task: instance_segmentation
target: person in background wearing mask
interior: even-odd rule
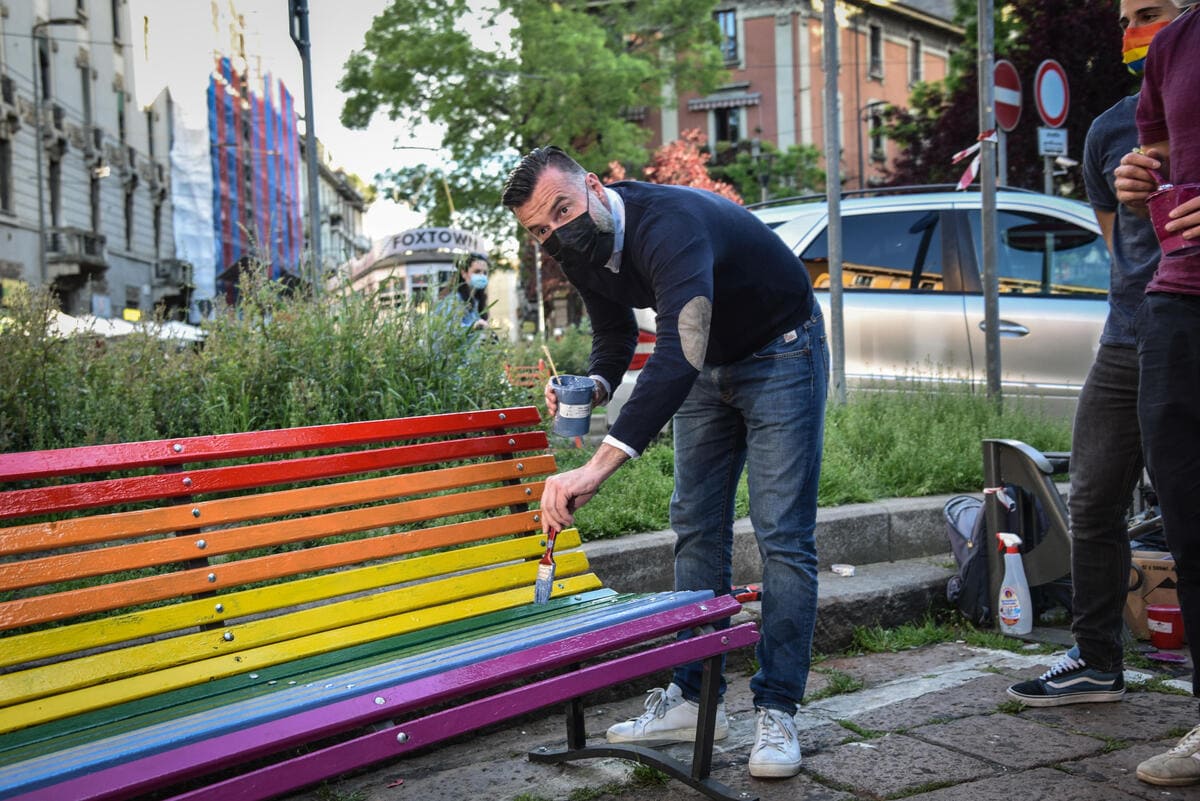
[[[1117,201],[1114,172],[1123,157],[1138,143],[1135,116],[1137,94],[1123,99],[1095,119],[1086,137],[1083,161],[1085,186],[1111,256],[1109,312],[1094,362],[1082,390],[1075,416],[1070,463],[1071,483],[1069,505],[1072,542],[1073,622],[1074,647],[1042,677],[1011,685],[1007,694],[1029,706],[1055,706],[1075,703],[1118,701],[1123,695],[1123,610],[1127,594],[1131,555],[1125,511],[1143,465],[1137,406],[1139,374],[1134,319],[1161,253],[1151,223]],[[1119,23],[1124,31],[1123,56],[1131,72],[1141,77],[1150,40],[1180,14],[1171,0],[1120,0]]]
[[[603,403],[628,367],[637,339],[633,308],[656,309],[657,345],[615,424],[587,465],[549,478],[540,504],[546,531],[571,525],[574,510],[586,503],[624,461],[637,457],[674,414],[675,486],[669,515],[676,534],[675,585],[680,590],[730,591],[735,490],[744,467],[749,471],[750,512],[763,562],[762,636],[757,648],[759,669],[750,682],[758,717],[748,771],[755,777],[791,777],[799,771],[802,756],[793,718],[808,678],[817,603],[817,560],[814,536],[828,369],[823,319],[806,268],[780,238],[744,208],[711,192],[685,187],[623,181],[606,187],[559,148],[551,146],[529,152],[507,178],[501,201],[560,265],[585,302],[594,334],[589,369],[596,379],[595,403]],[[696,663],[677,669],[669,688],[651,690],[643,716],[610,727],[607,736],[611,742],[683,742],[695,740],[702,667]],[[717,715],[717,740],[728,734],[723,704]],[[558,404],[548,387],[545,396],[552,415]]]
[[[1194,246],[1161,257],[1137,319],[1140,377],[1138,409],[1147,465],[1160,500],[1168,545],[1175,560],[1178,595],[1194,668],[1200,661],[1200,474],[1200,302],[1200,198],[1194,198],[1173,209],[1167,231],[1180,234]],[[1200,36],[1200,14],[1189,1],[1187,10],[1156,36],[1147,54],[1145,79],[1136,114],[1140,148],[1125,155],[1117,172],[1118,199],[1136,212],[1145,215],[1147,198],[1160,184],[1153,170],[1175,185],[1200,182]],[[1154,785],[1179,786],[1200,783],[1200,729],[1197,725],[1169,751],[1142,762],[1137,769],[1137,778]],[[1193,693],[1200,693],[1194,676]]]
[[[489,263],[487,256],[479,253],[469,253],[459,259],[459,268],[460,280],[457,287],[457,295],[465,307],[462,320],[464,327],[472,327],[482,329],[488,327],[488,303],[487,294]]]

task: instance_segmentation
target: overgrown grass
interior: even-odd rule
[[[919,623],[911,623],[889,628],[877,627],[860,627],[855,629],[848,652],[861,654],[895,652],[941,643],[961,641],[976,647],[1025,653],[1053,653],[1060,648],[1050,644],[1038,644],[1033,646],[1020,639],[1009,637],[992,630],[977,629],[951,615],[944,619],[929,615]]]
[[[976,491],[983,485],[981,439],[995,437],[1019,439],[1041,450],[1057,451],[1070,449],[1070,421],[1041,416],[1028,408],[1009,404],[999,413],[990,401],[961,387],[917,383],[897,392],[853,394],[845,406],[828,406],[823,463],[817,499],[822,507],[887,498]],[[673,451],[666,435],[646,449],[642,457],[627,464],[576,517],[580,529],[593,539],[669,527],[668,505],[673,487]],[[562,447],[556,453],[564,469],[580,465],[591,456],[593,450]],[[745,516],[749,510],[747,487],[743,477],[737,498],[736,515]]]
[[[446,317],[407,308],[382,311],[371,296],[352,294],[329,302],[285,296],[277,283],[260,281],[251,274],[244,279],[241,304],[204,325],[208,337],[201,348],[165,343],[141,332],[112,341],[82,337],[59,339],[47,334],[45,324],[54,300],[40,291],[7,298],[0,338],[0,451],[28,450],[460,411],[528,402],[504,380],[503,363],[509,360],[507,346],[489,341]]]

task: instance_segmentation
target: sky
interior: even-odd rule
[[[139,69],[136,80],[139,106],[149,103],[165,85],[170,86],[174,100],[183,113],[203,113],[206,87],[215,48],[229,53],[229,9],[232,5],[246,18],[246,50],[252,74],[259,68],[283,80],[295,97],[298,113],[304,114],[303,72],[299,53],[289,35],[288,0],[129,0],[139,58],[146,60],[148,69]],[[324,145],[333,166],[356,174],[368,182],[385,169],[440,161],[440,154],[424,148],[436,148],[440,141],[437,130],[429,125],[412,137],[404,126],[378,113],[366,130],[345,129],[338,120],[345,96],[336,88],[349,53],[362,45],[362,36],[389,0],[309,0],[314,116],[317,136]],[[375,240],[421,224],[422,215],[382,198],[373,203],[364,220],[364,232]],[[214,31],[213,6],[218,11],[218,31]]]

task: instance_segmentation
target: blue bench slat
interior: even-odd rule
[[[239,703],[167,721],[130,732],[0,768],[0,795],[103,769],[117,763],[152,754],[305,711],[319,708],[385,687],[406,683],[450,670],[512,654],[666,611],[711,599],[711,592],[665,592],[641,596],[618,596],[612,604],[559,619],[443,649],[338,675],[336,681],[316,682],[289,687]]]

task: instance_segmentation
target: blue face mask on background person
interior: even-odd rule
[[[470,275],[469,279],[469,284],[472,289],[477,291],[481,291],[487,288],[488,284],[488,276],[485,274],[478,273]]]
[[[543,245],[549,254],[557,261],[565,265],[584,268],[589,267],[597,268],[605,265],[612,256],[615,239],[615,233],[601,231],[590,213],[590,193],[586,193],[587,205],[584,213],[556,230],[546,239]]]

